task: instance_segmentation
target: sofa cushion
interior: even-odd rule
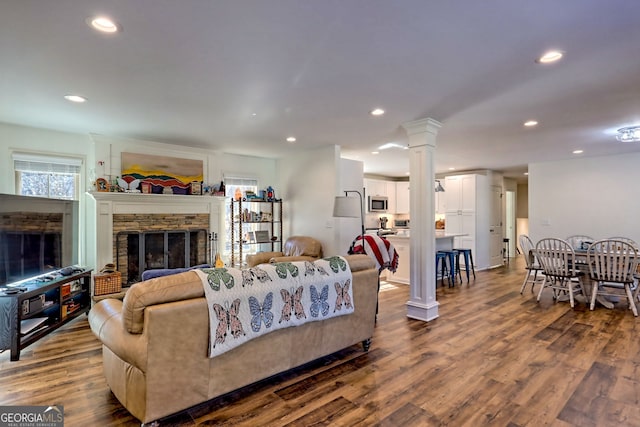
[[[144,321],[144,311],[147,306],[164,303],[194,298],[204,297],[204,292],[201,280],[194,270],[152,279],[134,284],[130,287],[125,296],[123,302],[122,317],[125,329],[129,332],[138,334],[142,333]]]

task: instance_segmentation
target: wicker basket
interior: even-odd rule
[[[117,271],[112,273],[98,274],[94,276],[94,295],[96,296],[114,293],[118,293],[122,291],[121,277],[121,273]]]

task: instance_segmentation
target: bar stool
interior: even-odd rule
[[[436,254],[435,268],[436,284],[437,282],[438,269],[440,265],[441,271],[441,285],[444,286],[444,280],[446,268],[446,254],[443,252],[438,251]]]
[[[459,253],[457,250],[453,249],[454,250],[438,251],[436,253],[442,253],[445,257],[448,262],[448,268],[449,286],[455,285],[456,281],[457,272],[456,259]],[[445,263],[443,260],[443,266]],[[444,269],[443,274],[444,276]]]
[[[464,255],[465,263],[465,267],[468,284],[470,278],[469,273],[469,266],[471,266],[471,270],[475,281],[475,277],[476,279],[473,260],[472,251],[471,249],[463,248],[457,248],[454,250],[458,251],[458,256],[456,261],[458,270],[457,270],[460,275],[461,281],[462,283],[462,278],[460,270],[460,260],[459,258],[461,254]]]
[[[503,250],[504,257],[503,258],[503,262],[507,262],[505,263],[509,264],[510,251],[509,248],[509,238],[503,238],[503,244],[505,247]]]

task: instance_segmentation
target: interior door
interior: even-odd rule
[[[490,266],[495,266],[502,265],[503,258],[502,255],[503,244],[502,223],[502,190],[500,186],[491,186],[491,192],[490,217],[490,231],[489,237],[490,239]]]

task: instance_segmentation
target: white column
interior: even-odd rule
[[[434,185],[435,181],[434,158],[437,132],[442,125],[437,121],[430,118],[426,118],[402,124],[409,138],[410,172],[410,215],[411,221],[410,244],[410,299],[407,303],[407,316],[419,320],[429,321],[438,317],[438,303],[436,299],[435,284],[435,198]]]

